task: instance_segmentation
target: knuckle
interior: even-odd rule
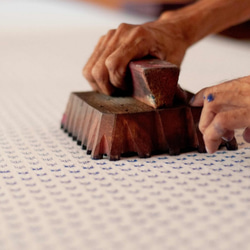
[[[124,78],[123,70],[111,59],[107,59],[105,63],[107,68],[108,68],[110,77],[110,79],[113,85],[117,87],[121,87],[120,86],[122,82],[123,76]]]
[[[118,27],[118,29],[116,30],[121,31],[126,31],[131,28],[131,25],[126,23],[121,23]]]
[[[205,133],[203,135],[203,139],[205,143],[206,145],[207,143],[207,142],[212,140],[211,136],[209,134]]]
[[[106,38],[107,35],[102,35],[99,39],[99,40],[96,46],[98,47]]]
[[[102,35],[99,39],[99,41],[101,41],[105,39],[106,35]]]
[[[131,40],[132,40],[135,47],[140,48],[147,48],[147,50],[149,53],[158,54],[160,50],[157,44],[158,43],[153,41],[153,37],[149,34],[147,30],[141,26],[138,26],[134,28],[134,29],[131,33]]]
[[[107,36],[108,39],[112,37],[116,31],[115,29],[111,29],[111,31],[110,29],[105,37],[104,35],[105,39]]]
[[[213,128],[215,132],[215,134],[216,134],[221,137],[222,136],[224,135],[227,130],[227,124],[228,122],[223,115],[219,114],[215,117],[213,124]]]
[[[139,36],[145,36],[146,35],[146,31],[144,27],[140,25],[135,27],[133,33],[134,31],[134,35]]]
[[[105,62],[106,67],[107,67],[110,72],[113,72],[117,70],[117,65],[114,60],[110,57],[108,57]]]
[[[204,93],[203,97],[201,97],[204,101],[203,105],[203,109],[205,109],[207,113],[216,114],[220,112],[220,105],[217,105],[219,104],[215,101],[217,100],[211,101],[212,100],[208,101],[209,98],[212,98],[207,96],[210,94],[207,95],[205,94]]]
[[[91,70],[87,67],[84,67],[82,71],[82,75],[89,81],[92,81],[93,77],[92,76]]]
[[[224,130],[227,126],[228,121],[223,113],[218,113],[215,118],[214,121],[214,125],[217,129],[222,130]]]
[[[205,126],[203,124],[199,123],[199,126],[198,126],[201,133],[204,134],[205,130]]]
[[[97,83],[101,83],[105,82],[105,74],[98,68],[100,67],[94,66],[91,71],[91,74],[94,79]]]
[[[105,65],[109,72],[110,73],[114,74],[118,76],[123,76],[124,68],[122,67],[127,67],[123,65],[125,64],[119,63],[119,62],[118,58],[115,58],[110,56],[110,57],[107,58],[105,62]]]

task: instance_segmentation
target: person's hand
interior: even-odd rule
[[[178,66],[181,64],[186,50],[188,46],[183,33],[181,25],[179,26],[177,22],[167,21],[165,17],[164,20],[159,19],[156,21],[147,23],[140,25],[121,24],[116,30],[110,30],[105,36],[101,37],[95,49],[83,70],[83,74],[89,82],[94,90],[110,95],[113,93],[116,88],[126,90],[126,83],[124,79],[126,74],[127,66],[130,61],[134,59],[140,59],[146,56],[151,56],[162,60],[166,60]]]
[[[245,128],[243,135],[246,142],[250,142],[250,76],[247,76],[214,86],[203,89],[196,94],[190,104],[193,106],[203,106],[202,114],[200,119],[199,128],[203,135],[206,148],[208,153],[214,153],[218,148],[221,142],[221,138],[230,141],[234,136],[234,129]]]

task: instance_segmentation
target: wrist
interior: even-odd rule
[[[186,41],[189,46],[200,40],[206,36],[210,34],[216,33],[221,31],[233,25],[235,25],[247,20],[250,18],[250,4],[249,0],[240,0],[242,1],[234,0],[200,0],[195,3],[174,11],[168,11],[162,14],[159,19],[166,22],[173,23],[178,27]]]
[[[176,11],[169,11],[165,12],[160,16],[159,20],[162,24],[164,26],[167,28],[171,25],[175,27],[176,31],[180,34],[178,34],[181,40],[182,39],[185,43],[188,49],[191,45],[195,43],[195,41],[194,37],[196,37],[195,30],[193,29],[193,25],[196,21],[196,17],[184,14],[182,10],[178,10]]]

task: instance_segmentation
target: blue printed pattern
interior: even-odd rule
[[[238,131],[236,136],[239,143],[239,150],[231,152],[222,149],[213,155],[194,153],[182,154],[178,156],[160,155],[145,159],[140,159],[135,157],[123,159],[117,162],[105,160],[92,161],[89,156],[59,129],[59,122],[64,107],[59,107],[58,103],[66,103],[66,100],[55,101],[51,98],[22,96],[18,98],[14,93],[12,98],[0,98],[1,111],[0,142],[0,250],[35,249],[63,249],[67,250],[86,249],[213,249],[249,249],[250,201],[250,146],[242,140],[241,131]]]

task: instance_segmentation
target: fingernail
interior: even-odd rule
[[[190,99],[189,103],[190,105],[194,102],[195,98],[195,96],[194,96]]]
[[[208,154],[213,154],[215,152],[213,151],[209,150],[205,145],[205,148]]]
[[[223,140],[227,142],[229,142],[234,138],[230,137],[222,137]]]

